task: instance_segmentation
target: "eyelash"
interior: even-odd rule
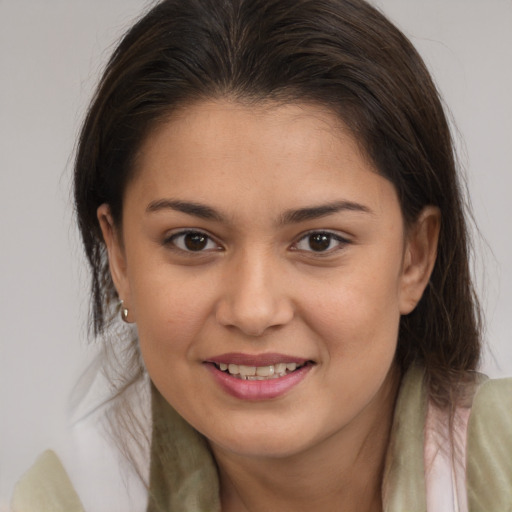
[[[349,240],[333,232],[320,230],[321,231],[315,231],[308,232],[301,236],[297,242],[293,244],[293,250],[301,251],[306,252],[310,252],[318,256],[324,256],[331,255],[332,253],[342,249],[351,242]],[[311,237],[316,236],[326,237],[328,240],[328,248],[325,250],[321,250],[317,251],[313,250],[301,249],[297,247],[301,242],[306,241],[309,239],[309,243],[311,244]],[[337,246],[333,248],[330,246],[333,241],[337,242]],[[312,249],[310,245],[308,246]]]
[[[185,254],[199,254],[209,251],[213,249],[208,247],[209,244],[213,244],[216,248],[212,250],[221,250],[223,249],[220,246],[211,236],[204,232],[199,230],[186,230],[175,233],[168,237],[163,241],[163,245],[167,246],[171,246],[173,250],[175,250]],[[185,241],[185,237],[189,235],[195,235],[204,239],[205,241],[205,247],[195,250],[188,248],[185,246],[181,247],[177,242],[181,237],[184,245]]]
[[[351,243],[350,240],[330,231],[320,230],[314,230],[304,234],[295,242],[291,245],[291,250],[314,254],[319,257],[331,255],[333,253],[342,249],[347,245]],[[213,251],[222,251],[223,249],[210,235],[203,231],[199,230],[185,230],[173,234],[164,240],[163,245],[170,246],[174,250],[187,255],[199,255]],[[325,237],[318,240],[321,243],[327,241],[329,246],[324,250],[313,250],[311,246],[311,236]],[[193,235],[200,238],[192,243],[200,243],[196,251],[186,246],[185,237]],[[309,238],[309,249],[300,248],[300,244],[305,241],[308,242]],[[333,242],[338,244],[334,247],[330,247]],[[213,244],[213,248],[208,246]],[[177,242],[181,239],[181,243]]]

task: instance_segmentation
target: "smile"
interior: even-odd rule
[[[256,401],[275,399],[285,395],[302,382],[317,364],[310,360],[282,354],[262,354],[258,355],[238,354],[224,354],[224,355],[212,358],[204,362],[206,367],[222,390],[237,399]]]
[[[252,366],[230,363],[219,363],[216,367],[222,371],[227,373],[236,378],[243,380],[251,380],[249,381],[276,379],[283,377],[293,372],[304,365],[305,363],[299,365],[293,361],[288,363],[280,363],[264,366]]]

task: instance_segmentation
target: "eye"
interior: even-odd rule
[[[304,251],[322,253],[331,252],[342,247],[350,242],[346,239],[338,235],[331,232],[321,231],[314,232],[309,232],[304,236],[294,245],[294,249]]]
[[[189,230],[190,231],[184,231],[174,234],[165,240],[164,244],[170,244],[181,251],[188,252],[203,252],[207,251],[220,250],[219,245],[208,235],[205,232]]]

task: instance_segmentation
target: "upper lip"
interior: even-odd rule
[[[233,364],[258,367],[263,366],[268,366],[283,363],[295,363],[298,365],[302,365],[309,361],[308,359],[294,356],[276,353],[264,353],[255,355],[240,353],[226,353],[206,359],[204,362],[218,364],[222,363],[227,364]]]

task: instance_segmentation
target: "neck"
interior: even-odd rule
[[[296,512],[313,510],[355,512],[380,512],[382,508],[381,489],[385,458],[390,435],[394,407],[399,381],[398,372],[392,370],[379,394],[351,423],[323,441],[299,453],[283,458],[249,458],[226,451],[212,444],[212,449],[219,468],[221,491],[222,512],[257,512],[271,510],[292,511]]]

